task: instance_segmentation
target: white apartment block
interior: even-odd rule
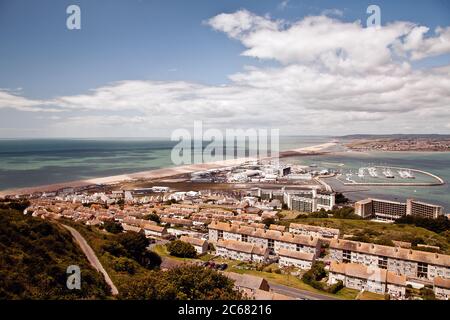
[[[443,207],[438,205],[407,199],[406,203],[402,202],[368,198],[369,199],[362,200],[355,203],[355,213],[363,218],[369,218],[371,217],[381,221],[387,221],[389,222],[394,221],[406,215],[416,216],[426,218],[435,219],[442,215],[443,215]]]
[[[325,238],[339,238],[340,233],[340,229],[322,227],[318,226],[308,225],[295,223],[291,223],[289,226],[289,232],[291,233],[309,236]]]
[[[436,277],[440,277],[446,279],[450,279],[450,256],[441,254],[420,251],[396,247],[385,246],[340,239],[333,239],[330,243],[330,256],[332,260],[340,262],[362,264],[367,266],[378,267],[382,268],[400,275],[404,275],[410,278],[420,278],[432,281]]]
[[[240,241],[230,240],[219,240],[216,245],[216,255],[227,259],[260,263],[265,263],[269,255],[269,251],[267,247],[261,246],[256,244],[246,243]]]
[[[306,190],[285,190],[257,189],[257,195],[263,200],[270,200],[277,199],[288,206],[289,209],[304,212],[313,212],[321,209],[330,210],[335,206],[335,193],[319,193],[316,189]]]
[[[279,256],[279,263],[278,261],[280,267],[290,267],[292,266],[300,269],[307,270],[311,269],[313,263],[315,259],[315,255],[312,253],[308,253],[299,251],[295,251],[284,249],[280,249],[278,254]]]
[[[352,289],[368,291],[379,294],[390,294],[392,298],[397,299],[404,298],[406,291],[406,277],[397,275],[389,271],[380,268],[351,263],[341,263],[333,261],[330,266],[328,283],[332,285],[342,280],[344,286]]]
[[[436,298],[442,300],[450,300],[450,279],[446,279],[439,277],[435,277],[434,280],[433,287]]]
[[[216,242],[222,239],[225,240],[232,240],[256,244],[260,246],[267,247],[272,252],[278,254],[280,249],[285,249],[295,251],[300,251],[308,253],[312,253],[317,256],[320,250],[320,243],[318,238],[309,236],[297,235],[287,232],[283,232],[276,230],[269,230],[225,222],[214,222],[209,225],[209,241]]]

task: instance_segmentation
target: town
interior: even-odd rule
[[[417,217],[427,219],[437,219],[445,216],[443,208],[437,205],[409,199],[404,203],[372,198],[350,203],[342,195],[329,190],[319,183],[299,186],[280,183],[279,178],[289,174],[291,168],[282,167],[268,177],[278,183],[259,186],[250,184],[247,188],[230,188],[189,191],[173,190],[167,186],[156,186],[122,190],[116,186],[98,185],[77,188],[69,187],[54,191],[13,197],[30,200],[30,205],[23,213],[47,219],[68,219],[90,226],[102,227],[107,223],[120,224],[124,232],[141,232],[156,245],[163,245],[175,240],[180,240],[193,246],[198,255],[211,255],[210,262],[227,267],[227,262],[238,261],[255,270],[263,270],[265,266],[276,266],[278,272],[299,277],[320,264],[327,273],[327,278],[311,280],[320,283],[320,288],[347,288],[381,295],[394,299],[413,299],[418,297],[411,293],[426,289],[431,290],[437,299],[450,299],[450,256],[440,251],[440,247],[421,244],[413,244],[397,239],[391,239],[394,246],[356,241],[353,234],[344,234],[340,229],[303,223],[301,218],[291,222],[287,215],[298,217],[312,215],[332,216],[332,212],[339,210],[349,211],[355,218],[384,225],[392,223],[403,217]],[[229,183],[228,179],[249,182],[260,174],[256,171],[238,171],[230,168],[209,173],[191,173],[190,178],[196,186],[220,177]],[[241,278],[245,276],[226,272],[249,297],[256,299],[284,299],[293,298],[263,288],[260,280],[257,287],[246,286],[250,281]]]

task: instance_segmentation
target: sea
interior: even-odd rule
[[[178,142],[162,138],[143,139],[113,138],[109,139],[0,139],[0,190],[43,185],[137,172],[175,166],[171,160],[171,151]],[[365,167],[375,165],[405,167],[419,169],[438,175],[446,181],[450,181],[450,153],[413,152],[346,152],[338,148],[335,153],[316,156],[306,156],[287,158],[289,163],[307,165],[313,164],[323,168],[357,171],[359,167]],[[337,190],[346,191],[347,196],[353,200],[358,200],[369,196],[402,201],[409,197],[442,205],[450,212],[450,188],[448,183],[442,186],[422,187],[371,187],[347,188],[337,181],[329,181]],[[333,137],[321,136],[281,136],[280,141],[280,151],[316,145],[332,141]]]
[[[0,139],[0,190],[15,188],[37,186],[63,182],[131,173],[174,166],[171,157],[171,151],[178,142],[163,138],[141,139],[127,139],[116,138],[112,139]],[[286,137],[280,138],[279,146],[280,150],[286,150],[320,144],[330,141],[330,137],[321,137],[310,136],[306,137]],[[205,141],[204,146],[208,145]]]

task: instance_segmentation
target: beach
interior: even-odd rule
[[[206,163],[201,163],[143,171],[130,174],[123,174],[83,180],[70,181],[52,184],[30,187],[8,189],[0,191],[0,197],[11,195],[21,195],[42,192],[50,192],[66,188],[73,187],[77,188],[92,185],[110,185],[139,180],[148,180],[157,179],[190,173],[212,169],[217,169],[232,166],[236,166],[244,163],[248,161],[255,161],[259,159],[246,157],[248,158],[230,159],[221,161]],[[283,151],[279,153],[280,158],[288,157],[292,156],[311,155],[319,154],[327,149],[337,145],[335,142],[328,142],[317,145]]]

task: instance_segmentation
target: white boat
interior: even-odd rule
[[[375,178],[379,176],[378,175],[377,171],[375,167],[369,167],[368,169],[370,176]]]
[[[363,178],[364,178],[364,174],[365,168],[360,168],[358,172],[358,177]]]
[[[386,168],[383,172],[383,174],[384,174],[386,178],[394,178],[394,176],[391,171],[391,170]]]

